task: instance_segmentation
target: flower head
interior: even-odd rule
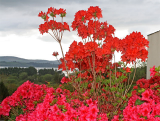
[[[151,67],[150,70],[150,76],[154,76],[156,72],[155,69],[155,64],[152,69]]]
[[[53,52],[53,54],[51,55],[55,56],[59,55],[58,52]]]

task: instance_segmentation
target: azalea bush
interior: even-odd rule
[[[69,51],[64,55],[63,49],[61,43],[64,30],[70,31],[69,26],[63,19],[66,15],[66,10],[61,8],[57,9],[50,7],[46,13],[41,11],[38,16],[44,19],[44,24],[39,25],[39,30],[41,34],[48,33],[59,43],[63,58],[60,58],[61,63],[58,68],[67,71],[67,77],[63,77],[61,81],[63,83],[57,89],[44,85],[38,85],[31,83],[28,81],[19,87],[17,91],[12,96],[5,99],[0,106],[2,109],[0,115],[8,116],[12,119],[21,120],[46,120],[79,121],[110,121],[129,120],[131,119],[127,113],[128,107],[132,101],[133,92],[129,94],[129,91],[134,79],[130,79],[130,75],[133,70],[126,65],[131,63],[135,65],[136,69],[136,60],[141,59],[143,63],[146,59],[148,54],[147,48],[149,43],[140,32],[133,32],[125,37],[124,39],[120,39],[114,36],[115,28],[106,22],[100,22],[99,19],[102,18],[102,11],[98,6],[94,7],[92,6],[86,10],[81,10],[77,12],[71,26],[73,30],[78,32],[78,36],[82,38],[82,42],[73,41],[69,48]],[[63,85],[64,83],[72,85],[75,90],[74,92],[64,89]],[[121,62],[115,62],[115,52],[121,52]],[[62,18],[62,22],[55,22],[56,15],[60,15]],[[59,52],[54,52],[53,55],[57,58]],[[73,74],[69,74],[69,70],[73,71]],[[125,113],[122,113],[124,109]],[[138,120],[141,117],[137,117]],[[135,68],[134,77],[136,70]]]
[[[77,93],[76,91],[72,93],[69,90],[58,88],[56,90],[52,87],[48,87],[45,85],[39,85],[32,83],[28,81],[23,84],[14,92],[12,96],[8,97],[5,99],[3,101],[0,105],[1,110],[0,111],[0,115],[9,116],[9,120],[14,120],[18,121],[21,120],[28,121],[39,120],[43,121],[48,120],[52,121],[56,120],[65,121],[79,120],[84,121],[85,117],[89,120],[94,120],[99,119],[104,121],[108,120],[107,115],[105,114],[98,114],[99,111],[97,107],[97,103],[96,101],[92,101],[92,99],[89,99],[85,101],[82,101],[76,98]]]
[[[160,65],[157,69],[157,71],[155,71],[155,65],[150,71],[152,76],[154,76],[150,78],[152,79],[141,79],[136,82],[136,86],[133,87],[132,96],[128,102],[128,106],[123,110],[123,114],[124,118],[126,121],[133,120],[139,121],[141,120],[148,121],[157,120],[155,121],[160,121],[160,76],[156,76],[159,75],[160,74],[159,71]],[[153,70],[157,75],[152,75]]]
[[[6,98],[0,105],[1,110],[0,111],[0,115],[8,116],[10,120],[14,120],[18,121],[20,120],[24,121],[39,120],[45,121],[44,120],[52,121],[56,120],[65,121],[77,121],[75,120],[84,121],[86,120],[91,121],[93,120],[106,121],[108,120],[106,113],[99,114],[99,110],[97,106],[97,101],[93,101],[92,99],[80,100],[77,97],[78,91],[72,92],[63,88],[63,85],[61,85],[56,89],[47,85],[38,85],[28,81],[23,84],[14,92],[12,96]],[[125,121],[136,120],[136,121],[140,120],[149,121],[154,120],[159,121],[160,119],[160,76],[155,76],[150,79],[141,79],[137,81],[136,86],[133,87],[132,95],[129,100],[127,105],[123,111],[123,118],[120,119],[120,115],[115,115],[113,121],[119,121],[121,120]]]
[[[63,22],[63,19],[66,15],[66,10],[62,9],[49,8],[47,12],[45,13],[41,11],[39,15],[45,22],[39,26],[39,30],[41,34],[48,33],[59,43],[62,53],[63,58],[60,58],[61,64],[59,65],[59,69],[66,70],[68,78],[66,79],[62,79],[62,83],[67,83],[72,85],[78,93],[79,99],[83,100],[87,98],[91,98],[98,102],[98,108],[100,112],[107,113],[109,118],[113,118],[114,115],[122,113],[121,110],[123,110],[124,106],[131,94],[128,92],[133,82],[133,78],[131,82],[129,78],[130,72],[130,68],[126,67],[127,64],[132,63],[136,65],[136,59],[146,60],[148,53],[147,49],[149,42],[142,36],[140,32],[134,32],[127,36],[123,39],[120,39],[114,36],[115,28],[111,25],[106,22],[100,22],[99,19],[102,18],[102,13],[101,9],[97,6],[95,7],[91,6],[87,11],[83,10],[78,11],[75,15],[74,21],[73,21],[71,26],[73,29],[73,31],[78,31],[78,36],[82,37],[82,42],[73,41],[69,48],[69,50],[64,56],[62,45],[61,43],[64,30],[70,31],[69,26],[66,22]],[[115,59],[115,51],[122,53],[122,63],[112,63],[112,60]],[[55,22],[56,15],[60,15],[62,18],[62,22]],[[74,71],[74,75],[69,75],[68,70]],[[53,55],[57,57],[58,53],[54,51]],[[53,19],[49,20],[49,15]],[[85,95],[85,98],[82,96]]]

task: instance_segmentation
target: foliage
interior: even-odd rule
[[[135,73],[134,83],[132,84],[136,84],[136,81],[143,78],[146,79],[147,66],[147,62],[141,62],[141,60],[137,60],[136,75]],[[130,78],[132,79],[134,75],[134,73],[133,73],[135,70],[134,66],[133,68],[133,72],[131,73]]]
[[[30,68],[26,68],[25,71],[27,72],[28,76],[32,76],[36,74],[37,74],[37,70],[33,67],[28,67]]]
[[[6,86],[4,84],[2,80],[0,83],[0,102],[8,96],[9,96],[8,90]]]
[[[22,72],[21,74],[20,72],[19,79],[21,80],[25,80],[28,76],[27,72]]]
[[[51,74],[54,75],[55,71],[53,68],[51,69],[40,69],[38,72],[39,75]]]
[[[1,75],[0,73],[0,81],[3,81],[5,86],[8,88],[9,95],[12,95],[20,85],[22,85],[26,80],[30,80],[30,81],[35,83],[38,84],[46,84],[46,81],[52,83],[50,84],[56,87],[59,87],[55,85],[61,84],[60,83],[61,79],[65,76],[62,72],[63,71],[59,71],[52,69],[54,68],[50,69],[40,69],[38,74],[37,71],[34,67],[24,68],[10,67],[8,68],[1,68],[0,71]],[[0,94],[1,96],[1,92]]]

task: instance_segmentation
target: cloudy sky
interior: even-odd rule
[[[160,30],[160,0],[44,0],[0,0],[0,56],[14,56],[29,59],[38,59],[53,60],[57,60],[51,55],[55,51],[61,53],[59,45],[52,37],[48,34],[41,35],[38,29],[39,25],[43,24],[43,20],[39,17],[38,18],[38,13],[42,11],[45,12],[47,11],[49,7],[62,8],[66,9],[67,14],[63,21],[67,22],[70,26],[74,18],[75,13],[80,10],[87,10],[91,6],[99,6],[102,10],[103,19],[102,17],[100,20],[102,22],[106,21],[115,27],[116,31],[115,35],[120,38],[124,38],[127,35],[134,31],[141,32],[146,39],[148,34],[155,32]],[[63,35],[62,44],[65,53],[67,52],[70,45],[74,40],[81,41],[81,38],[77,36],[77,32],[73,31],[69,32],[65,31]],[[56,16],[56,21],[60,20],[60,16]],[[61,57],[61,54],[58,56]],[[71,26],[70,30],[72,30]]]

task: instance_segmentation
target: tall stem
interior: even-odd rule
[[[63,50],[62,47],[61,42],[59,42],[62,54],[64,61],[67,73],[68,78],[70,79],[68,71],[68,66],[67,68],[66,62],[64,56]]]
[[[124,98],[126,94],[129,90],[133,82],[135,76],[136,70],[136,64],[135,62],[135,67],[134,76],[130,85],[128,89],[127,88],[123,96]],[[119,107],[123,102],[123,99],[118,105],[116,108],[116,112],[117,111]]]

